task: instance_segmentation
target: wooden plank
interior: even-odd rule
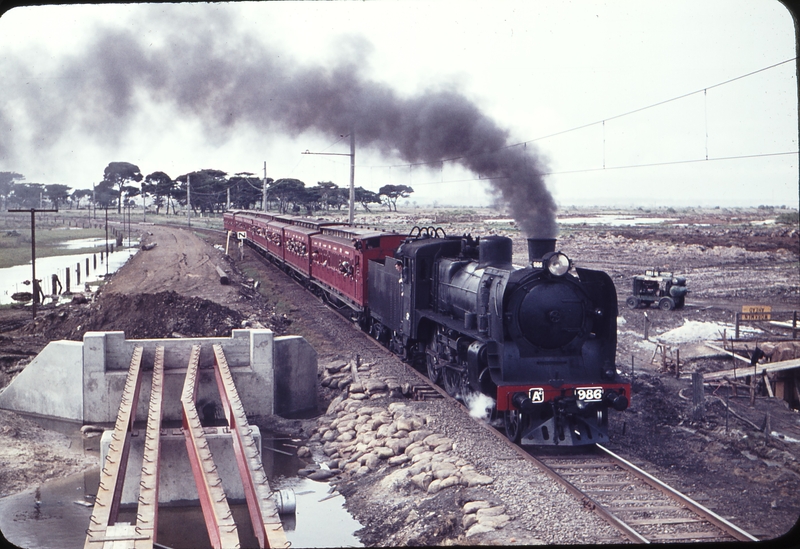
[[[604,481],[600,480],[596,481],[583,481],[577,480],[572,482],[579,485],[582,487],[601,487],[608,486],[606,487],[634,486],[636,483],[630,480],[626,481]]]
[[[748,362],[748,367],[726,370],[710,373],[704,373],[704,378],[706,381],[711,380],[718,380],[726,377],[737,378],[756,375],[761,375],[765,373],[770,373],[800,368],[800,359],[795,359],[773,363],[758,364],[754,367],[749,364],[749,360],[707,342],[706,346],[733,356]]]
[[[730,539],[732,537],[720,531],[715,532],[689,532],[665,534],[656,534],[649,536],[651,540],[686,540],[709,539]]]
[[[677,524],[692,523],[705,522],[701,519],[695,518],[683,518],[679,517],[673,518],[663,518],[647,519],[632,519],[626,520],[627,523],[633,525],[644,525]]]
[[[609,509],[617,513],[633,512],[654,511],[685,511],[685,508],[683,507],[672,505],[665,505],[661,506],[624,507],[612,506],[608,506]]]
[[[605,462],[583,463],[578,464],[574,463],[564,464],[551,464],[549,461],[550,458],[546,458],[548,459],[544,461],[546,465],[552,469],[570,469],[581,468],[586,469],[593,468],[612,467],[618,469],[620,468],[617,465],[611,462]]]
[[[706,341],[705,345],[710,348],[731,356],[732,357],[750,364],[750,359],[737,354],[733,352],[723,348],[707,342]]]

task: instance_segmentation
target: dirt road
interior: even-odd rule
[[[153,226],[141,227],[142,233],[141,243],[143,250],[131,258],[125,268],[120,270],[103,288],[103,292],[131,295],[139,293],[153,293],[174,291],[188,297],[198,297],[211,300],[221,305],[227,306],[240,302],[238,284],[228,285],[220,284],[220,277],[216,270],[216,266],[231,271],[224,257],[224,251],[210,246],[193,231],[169,226]]]

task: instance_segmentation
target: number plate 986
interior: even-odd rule
[[[595,401],[601,401],[603,396],[603,391],[602,387],[589,387],[585,388],[575,388],[575,394],[578,400],[586,401],[590,402]]]

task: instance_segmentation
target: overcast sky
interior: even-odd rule
[[[301,178],[309,187],[320,181],[349,185],[349,158],[300,152],[350,153],[346,113],[357,112],[355,185],[376,191],[384,184],[406,184],[415,188],[410,204],[486,205],[492,186],[472,163],[435,148],[432,134],[465,128],[473,151],[499,143],[532,159],[557,205],[710,206],[798,205],[798,127],[795,32],[791,14],[776,0],[606,1],[376,1],[368,2],[265,2],[253,3],[50,6],[15,8],[0,17],[0,171],[18,171],[30,182],[91,188],[111,160],[135,163],[144,175],[161,170],[173,177],[206,168],[263,175],[264,162],[269,178]],[[419,132],[429,137],[410,143]]]

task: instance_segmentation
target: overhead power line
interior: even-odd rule
[[[525,141],[507,145],[491,151],[484,151],[478,154],[485,154],[518,146],[522,146],[539,141],[590,127],[637,113],[698,94],[707,92],[707,90],[717,88],[797,60],[796,56],[760,69],[684,94],[629,111],[560,131]],[[462,155],[429,162],[423,162],[377,166],[359,166],[357,167],[384,168],[398,168],[442,164],[446,162],[452,162],[473,156],[478,156],[477,155]],[[775,153],[779,154],[793,154],[791,153]]]
[[[751,154],[711,158],[702,158],[661,162],[642,164],[611,166],[573,170],[569,170],[549,172],[545,172],[541,175],[554,175],[606,171],[625,169],[650,167],[685,164],[706,162],[766,157],[796,155],[800,155],[800,150],[783,152]],[[507,177],[499,176],[497,177],[484,177],[450,180],[422,182],[416,182],[413,186],[421,186],[460,182],[490,181],[496,179],[503,179]]]

